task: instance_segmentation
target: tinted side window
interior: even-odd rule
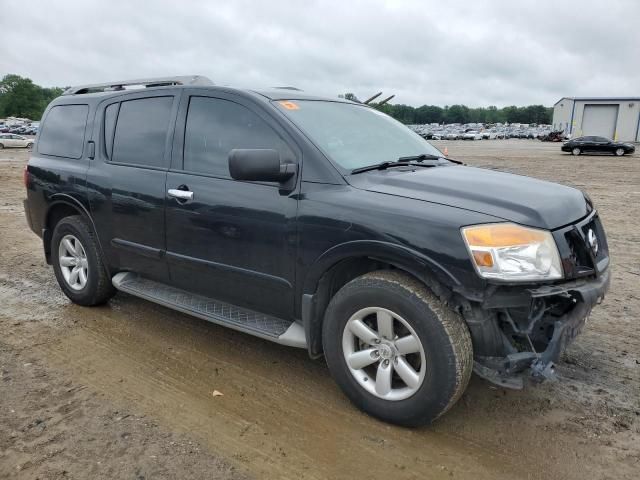
[[[88,112],[88,105],[61,105],[52,107],[46,117],[40,133],[38,144],[38,152],[42,154],[63,157],[78,159],[82,157],[85,130]]]
[[[108,158],[112,159],[113,141],[116,121],[120,104],[118,103],[109,105],[105,110],[104,115],[104,138],[105,152]]]
[[[230,151],[237,148],[256,149],[264,148],[278,150],[283,158],[294,158],[293,153],[279,136],[265,121],[250,110],[243,106],[227,100],[203,97],[191,97],[188,112],[185,130],[184,151],[184,170],[229,178],[228,157]]]
[[[168,128],[170,121],[173,101],[173,97],[151,97],[122,102],[116,123],[113,147],[112,160],[116,162],[146,166],[161,167],[165,165],[164,157]]]

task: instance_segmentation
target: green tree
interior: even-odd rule
[[[449,107],[445,106],[444,117],[444,123],[465,123],[469,122],[469,110],[467,106],[461,105],[453,105]]]
[[[432,105],[423,105],[418,108],[400,104],[388,104],[380,105],[372,104],[373,107],[377,108],[398,120],[406,124],[449,123],[515,123],[527,123],[550,124],[552,120],[553,108],[536,105],[524,107],[510,106],[499,109],[495,106],[472,108],[462,105],[445,106],[444,108]]]
[[[39,120],[48,103],[62,93],[62,88],[43,88],[33,83],[31,79],[21,77],[14,74],[6,74],[0,82],[0,117],[6,117],[11,116],[28,118],[32,120]]]

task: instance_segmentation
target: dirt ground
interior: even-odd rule
[[[612,289],[602,305],[595,309],[585,331],[568,350],[558,368],[559,381],[519,391],[501,390],[475,377],[460,402],[432,427],[409,430],[380,423],[353,408],[332,381],[323,362],[312,362],[304,351],[283,347],[183,315],[122,293],[105,306],[91,309],[72,305],[59,290],[51,268],[45,264],[39,239],[27,227],[22,209],[22,171],[28,156],[27,151],[0,151],[0,467],[0,478],[34,479],[39,478],[215,478],[304,479],[374,478],[421,479],[636,479],[640,470],[640,171],[640,157],[572,156],[560,154],[558,145],[525,140],[434,143],[469,164],[534,176],[586,189],[595,202],[607,230],[614,269]]]

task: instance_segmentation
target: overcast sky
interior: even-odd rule
[[[42,86],[60,86],[152,76],[201,73],[219,84],[256,87],[293,85],[309,92],[331,95],[352,91],[362,99],[380,90],[396,96],[396,103],[450,105],[459,102],[470,106],[552,104],[561,97],[581,95],[607,96],[640,95],[640,2],[632,0],[585,1],[575,0],[553,1],[371,1],[333,0],[201,1],[175,0],[151,2],[108,0],[47,1],[31,0],[24,2],[3,0],[0,16],[0,74],[13,73],[29,77]]]

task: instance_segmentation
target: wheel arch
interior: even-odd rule
[[[49,205],[45,215],[43,232],[42,236],[46,262],[51,265],[51,243],[53,232],[57,223],[61,221],[65,217],[77,215],[81,216],[86,220],[93,231],[100,251],[104,259],[104,253],[92,218],[84,205],[79,201],[70,195],[61,193],[55,194],[51,197],[52,202]]]
[[[440,298],[447,299],[453,290],[460,282],[453,274],[433,259],[419,252],[400,245],[379,241],[352,241],[333,247],[318,258],[310,268],[304,280],[302,299],[302,316],[310,357],[315,358],[322,356],[322,326],[326,309],[333,295],[348,282],[368,272],[383,269],[395,269],[403,271],[426,285]]]

